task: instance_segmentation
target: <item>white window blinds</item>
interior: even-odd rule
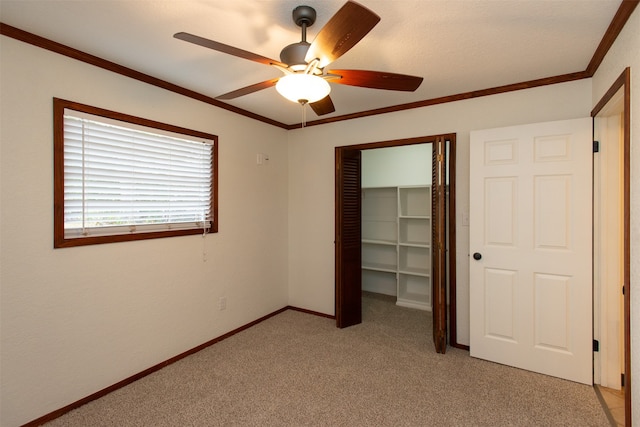
[[[187,135],[175,134],[69,110],[65,110],[64,119],[64,230],[65,238],[108,235],[195,228],[206,230],[211,226],[212,194],[212,155],[214,141],[204,141]]]

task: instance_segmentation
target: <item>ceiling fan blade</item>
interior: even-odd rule
[[[221,99],[225,100],[232,99],[246,95],[265,89],[269,88],[273,86],[278,82],[279,78],[275,78],[270,80],[265,81],[255,84],[230,92],[221,95],[216,97],[216,99]]]
[[[334,105],[329,95],[326,96],[326,97],[318,101],[309,104],[315,113],[319,116],[331,113],[335,111]]]
[[[344,54],[354,46],[380,21],[380,17],[370,10],[352,1],[348,1],[327,23],[319,32],[307,51],[305,59],[308,64],[315,59],[319,60],[318,68],[323,68]]]
[[[334,83],[362,87],[390,90],[403,91],[414,91],[419,87],[424,78],[414,76],[392,73],[375,71],[359,70],[330,70],[327,72],[330,76],[334,74],[342,77],[329,80]]]
[[[179,32],[173,35],[175,38],[208,48],[224,53],[238,57],[267,65],[276,65],[282,67],[287,68],[287,65],[281,62],[231,46],[208,39],[185,32]]]

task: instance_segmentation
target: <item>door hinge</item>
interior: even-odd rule
[[[593,351],[595,352],[599,352],[599,341],[594,339],[593,342]]]
[[[594,139],[593,144],[593,151],[594,153],[598,153],[599,151],[599,141],[595,141]]]
[[[622,295],[625,295],[625,286],[622,286]]]

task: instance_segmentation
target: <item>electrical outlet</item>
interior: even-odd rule
[[[226,305],[227,301],[226,297],[220,297],[218,302],[219,310],[221,311],[226,309]]]

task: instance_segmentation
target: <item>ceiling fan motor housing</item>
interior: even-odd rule
[[[291,44],[287,46],[281,51],[280,56],[280,60],[296,71],[304,70],[306,68],[307,64],[305,60],[305,57],[310,45],[307,41],[302,41],[300,42]]]

